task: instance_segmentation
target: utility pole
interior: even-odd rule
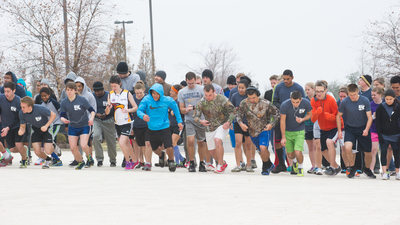
[[[152,60],[152,76],[156,75],[155,74],[155,68],[154,61],[155,63],[154,54],[154,50],[153,33],[153,29],[152,12],[152,0],[149,0],[149,4],[150,18],[150,23],[151,39],[151,44]]]
[[[65,62],[66,76],[69,72],[70,67],[69,62],[69,55],[68,38],[68,30],[67,23],[68,25],[67,18],[67,13],[66,0],[63,0],[63,7],[64,25],[64,31],[65,49]]]
[[[127,57],[126,44],[125,29],[125,23],[127,24],[131,24],[134,22],[132,21],[115,21],[115,24],[121,24],[122,22],[123,26],[123,31],[124,45],[125,61],[126,63],[127,61]]]
[[[45,59],[44,44],[44,39],[45,37],[49,38],[49,35],[35,35],[35,37],[40,38],[42,43],[42,49],[43,65],[43,77],[47,76],[46,75]]]

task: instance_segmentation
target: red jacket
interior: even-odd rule
[[[326,99],[320,100],[315,97],[311,99],[311,106],[313,107],[311,120],[314,123],[318,120],[319,125],[321,130],[326,131],[332,130],[333,129],[337,127],[336,122],[336,116],[338,112],[338,107],[335,99],[331,96],[327,94],[325,98]],[[341,117],[341,125],[342,129],[344,127],[343,123],[343,119]]]

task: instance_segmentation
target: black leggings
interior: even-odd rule
[[[383,166],[387,166],[387,150],[390,143],[392,146],[394,158],[395,166],[395,168],[400,168],[400,149],[397,145],[397,143],[391,142],[389,142],[385,141],[385,142],[380,144],[381,152],[381,165]],[[396,149],[393,147],[397,147]]]

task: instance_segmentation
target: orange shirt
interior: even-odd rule
[[[337,127],[336,122],[336,116],[338,112],[338,107],[335,99],[331,96],[327,94],[325,98],[326,99],[320,100],[315,97],[311,99],[311,106],[313,107],[311,120],[314,123],[318,120],[319,125],[321,130],[326,131],[332,130],[333,129]],[[343,123],[343,119],[341,117],[341,125],[342,129],[344,127]],[[320,108],[322,109],[317,109]]]

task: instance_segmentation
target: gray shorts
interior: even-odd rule
[[[313,130],[313,134],[315,139],[320,139],[320,128],[318,123],[318,119],[314,124]]]
[[[190,121],[185,121],[186,131],[186,133],[187,137],[191,136],[195,136],[195,139],[198,141],[203,141],[206,139],[205,132],[205,127],[194,122]]]

